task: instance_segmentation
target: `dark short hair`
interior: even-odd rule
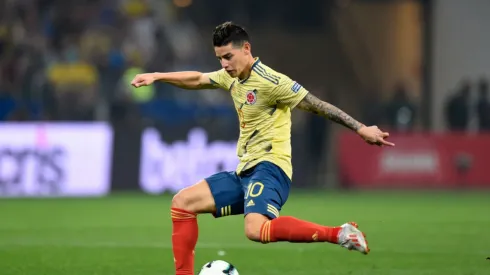
[[[213,32],[213,45],[216,47],[227,46],[230,42],[234,46],[242,46],[246,42],[250,41],[248,33],[246,32],[244,28],[231,22],[226,22],[217,26]]]

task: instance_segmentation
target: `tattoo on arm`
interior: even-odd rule
[[[357,121],[353,118],[340,109],[333,105],[323,101],[319,99],[310,93],[308,93],[305,97],[297,106],[298,108],[327,118],[331,120],[355,131],[359,130],[363,125],[363,124]]]

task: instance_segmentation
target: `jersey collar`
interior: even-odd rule
[[[250,70],[250,74],[249,75],[246,79],[242,80],[240,80],[238,81],[242,84],[246,82],[250,77],[252,74],[252,72],[255,66],[260,63],[260,60],[258,56],[257,58],[256,56],[255,61],[252,66]]]

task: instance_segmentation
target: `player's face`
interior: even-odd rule
[[[228,74],[232,77],[237,77],[241,76],[247,67],[250,54],[250,45],[247,41],[243,46],[233,46],[232,43],[225,46],[215,47],[216,55],[221,64],[222,68],[226,70]]]

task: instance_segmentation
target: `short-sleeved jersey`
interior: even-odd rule
[[[240,161],[236,170],[238,174],[245,170],[253,167],[263,161],[268,161],[278,165],[292,180],[291,143],[291,111],[309,92],[298,83],[292,80],[287,76],[276,71],[265,65],[257,58],[253,66],[249,78],[242,80],[231,77],[224,69],[207,74],[215,87],[221,88],[230,92],[238,115],[240,126],[240,134],[237,146],[237,154]]]

